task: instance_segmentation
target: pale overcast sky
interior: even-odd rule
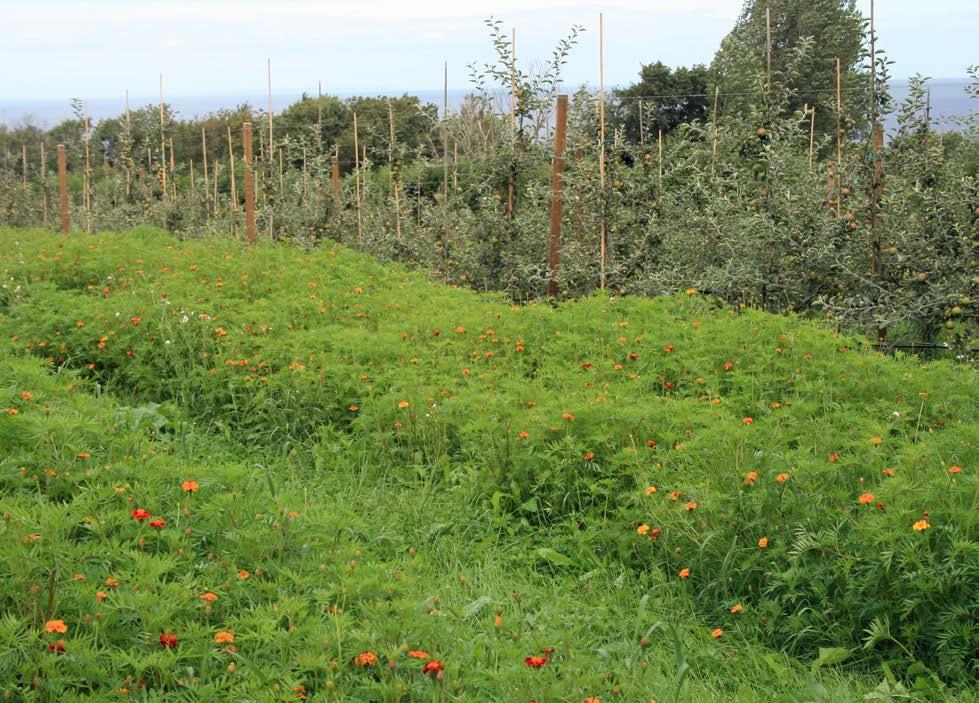
[[[450,88],[467,88],[466,64],[491,59],[491,48],[482,20],[492,14],[516,29],[519,59],[545,59],[570,24],[583,24],[587,29],[566,68],[567,84],[598,81],[598,13],[604,10],[606,29],[606,81],[610,85],[632,82],[641,63],[662,60],[671,65],[709,62],[721,38],[728,32],[740,10],[740,0],[610,0],[599,5],[589,0],[496,0],[490,3],[461,0],[335,0],[331,2],[252,0],[0,0],[0,96],[6,99],[119,96],[127,89],[135,96],[154,96],[161,71],[170,95],[255,95],[266,90],[266,57],[272,57],[274,93],[314,92],[320,79],[326,92],[373,92],[440,88],[443,61],[448,61]],[[962,77],[968,64],[979,62],[979,0],[876,0],[881,45],[896,62],[896,78],[919,72],[934,77]],[[859,0],[865,12],[870,0]]]

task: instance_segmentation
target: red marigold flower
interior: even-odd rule
[[[131,511],[131,516],[138,521],[143,522],[151,517],[151,512],[141,508],[139,508]]]
[[[164,633],[160,637],[160,643],[162,647],[168,649],[174,649],[177,645],[178,639],[176,635]]]
[[[532,668],[538,669],[544,666],[548,663],[548,658],[541,656],[529,656],[524,659],[525,665]]]
[[[148,523],[149,527],[156,529],[161,529],[166,525],[166,521],[162,517],[152,521]]]
[[[426,662],[423,668],[423,674],[433,675],[438,673],[444,671],[444,667],[441,661],[434,658],[433,660]]]
[[[49,643],[48,647],[50,652],[57,653],[63,653],[66,651],[64,645],[64,640],[59,640],[53,643]]]

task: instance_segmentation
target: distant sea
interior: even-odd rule
[[[13,127],[27,122],[43,128],[49,128],[73,116],[70,99],[9,99],[0,97],[0,123]],[[970,99],[964,90],[969,81],[961,79],[936,79],[930,82],[933,121],[947,129],[955,129],[954,118],[966,116],[973,110],[979,110],[979,100]],[[226,95],[191,96],[165,95],[166,101],[180,118],[186,119],[224,109],[231,109],[245,102],[258,109],[267,109],[268,94],[253,94],[240,96]],[[93,98],[88,100],[88,110],[93,121],[120,115],[125,109],[123,96],[107,98]],[[377,95],[395,97],[403,95],[417,96],[422,103],[432,103],[442,108],[443,90],[408,90],[400,92],[367,93],[373,96]],[[272,110],[277,113],[301,98],[301,93],[272,93]],[[899,104],[908,94],[908,81],[892,81],[888,86],[895,102]],[[457,109],[471,89],[449,89],[448,104],[450,110]],[[130,104],[133,109],[157,104],[158,97],[130,96]],[[896,128],[896,120],[892,115],[886,126],[888,132]],[[365,93],[338,93],[339,98],[348,98]]]

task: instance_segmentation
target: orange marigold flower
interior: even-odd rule
[[[954,465],[949,468],[949,472],[951,475],[955,475],[961,473],[961,467],[957,466],[958,465]]]
[[[219,600],[219,596],[211,592],[206,592],[200,596],[201,599],[210,602],[214,602]]]
[[[876,437],[871,438],[870,443],[875,446],[879,446],[883,443],[883,438],[879,436],[874,436]]]
[[[431,658],[430,654],[422,650],[412,650],[407,653],[408,657],[416,659],[427,660]]]
[[[758,480],[758,473],[754,471],[748,471],[745,475],[744,485],[751,486],[755,483],[754,482]]]
[[[403,401],[399,402],[398,406],[400,409],[404,409],[409,407],[409,402],[407,401]]]
[[[349,409],[351,412],[355,412],[359,409],[357,405],[351,405],[350,404]]]
[[[646,487],[644,493],[647,497],[657,492],[657,490],[655,486],[650,485]]]
[[[214,642],[217,644],[229,644],[235,642],[235,637],[232,631],[228,630],[217,632],[214,637]]]
[[[548,658],[541,656],[529,656],[524,659],[525,665],[531,668],[539,669],[548,663]]]
[[[913,530],[918,532],[922,532],[930,528],[932,526],[927,520],[923,519],[916,522],[912,525]]]
[[[5,409],[6,414],[12,416],[18,415],[20,411],[17,408],[9,407]]]
[[[677,501],[681,496],[682,498],[682,493],[677,490],[673,490],[669,495],[670,500]]]
[[[588,697],[583,700],[583,703],[601,703],[600,699],[596,697]]]
[[[530,434],[526,431],[521,431],[518,435],[518,441],[528,439],[529,435]]]
[[[246,570],[239,570],[238,573],[238,578],[241,580],[246,580],[250,578],[251,574]]]
[[[767,548],[768,544],[768,539],[767,537],[763,537],[759,539],[758,543],[758,547],[763,549]]]
[[[466,329],[462,326],[458,326],[454,329],[457,334],[461,334],[465,333]]]
[[[362,667],[372,666],[377,664],[378,660],[376,654],[368,650],[356,655],[354,659],[355,665]]]
[[[871,493],[867,492],[862,494],[858,497],[858,503],[864,505],[868,505],[874,502],[875,496]]]
[[[742,604],[738,603],[739,604],[736,604],[730,608],[730,612],[733,614],[737,614],[741,612],[742,612],[743,608]]]
[[[59,620],[50,620],[46,622],[44,627],[47,632],[52,633],[64,634],[68,632],[68,628],[63,620],[57,619]]]
[[[686,503],[684,507],[687,512],[692,511],[697,509],[698,505],[696,501],[690,501]]]
[[[713,639],[717,639],[721,637],[724,633],[724,632],[722,628],[716,628],[712,631],[711,636]]]
[[[650,530],[650,526],[644,523],[639,525],[637,529],[637,535],[644,536],[648,534]]]
[[[95,593],[96,599],[100,602],[104,602],[108,596],[107,592],[100,590]]]
[[[678,576],[680,579],[684,579],[688,577],[690,574],[690,570],[688,567],[684,567],[678,572]]]
[[[562,418],[567,421],[573,421],[574,419],[574,415],[568,412],[566,412],[562,414]]]
[[[188,493],[192,493],[198,490],[199,486],[198,482],[192,480],[189,480],[182,482],[181,487],[183,491]]]
[[[586,452],[583,456],[583,460],[586,461],[591,461],[593,460],[595,455],[591,452]]]
[[[24,390],[20,392],[20,396],[22,400],[26,401],[30,401],[33,397],[32,393],[28,390]]]
[[[776,481],[780,484],[784,484],[791,476],[787,473],[782,472],[776,476]]]
[[[828,457],[828,461],[831,463],[836,463],[838,462],[840,457],[837,453],[831,453]]]
[[[105,583],[108,587],[113,588],[118,587],[120,583],[120,579],[113,577],[106,577]]]
[[[215,335],[221,337],[228,335],[225,329],[221,327],[217,327],[215,330]]]
[[[753,418],[749,417],[745,417],[742,421],[744,424],[749,425],[753,423]]]
[[[889,477],[893,477],[895,474],[895,470],[889,467],[882,470],[882,474]]]

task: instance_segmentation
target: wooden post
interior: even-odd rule
[[[41,166],[40,179],[42,199],[42,206],[43,226],[47,229],[48,223],[48,207],[46,181],[46,169],[45,148],[43,140],[40,144],[40,162]]]
[[[397,241],[401,241],[399,178],[398,179],[394,158],[395,132],[392,103],[388,98],[389,136],[389,168],[391,176],[391,186],[394,199],[395,211],[396,237]]]
[[[354,139],[355,173],[355,190],[358,240],[362,240],[363,233],[362,228],[361,199],[360,173],[359,137],[358,132],[357,115],[354,110],[353,115]]]
[[[604,16],[600,13],[600,32],[599,36],[600,62],[599,118],[599,127],[600,147],[599,151],[600,219],[600,289],[604,290],[606,286],[606,254],[607,240],[605,204],[605,100],[604,77]]]
[[[58,144],[58,168],[60,199],[60,207],[62,227],[63,233],[67,235],[69,231],[68,195],[67,186],[67,170],[65,146],[62,144]]]
[[[558,293],[558,275],[560,262],[561,242],[561,226],[563,207],[562,188],[563,182],[564,162],[563,153],[565,148],[568,101],[567,94],[558,94],[557,101],[554,152],[552,171],[551,206],[550,241],[549,257],[550,275],[548,285],[548,295],[555,298]]]
[[[236,184],[236,177],[234,153],[230,125],[227,125],[227,134],[229,154],[229,159],[230,171],[229,175],[230,181],[230,193],[232,204],[232,211],[238,211],[238,198]]]
[[[340,181],[339,160],[338,153],[331,156],[332,186],[333,199],[335,207],[339,209],[340,205]]]
[[[243,125],[243,144],[245,175],[245,207],[246,229],[246,238],[249,245],[253,245],[256,241],[255,216],[255,187],[252,156],[252,124],[246,121]]]

